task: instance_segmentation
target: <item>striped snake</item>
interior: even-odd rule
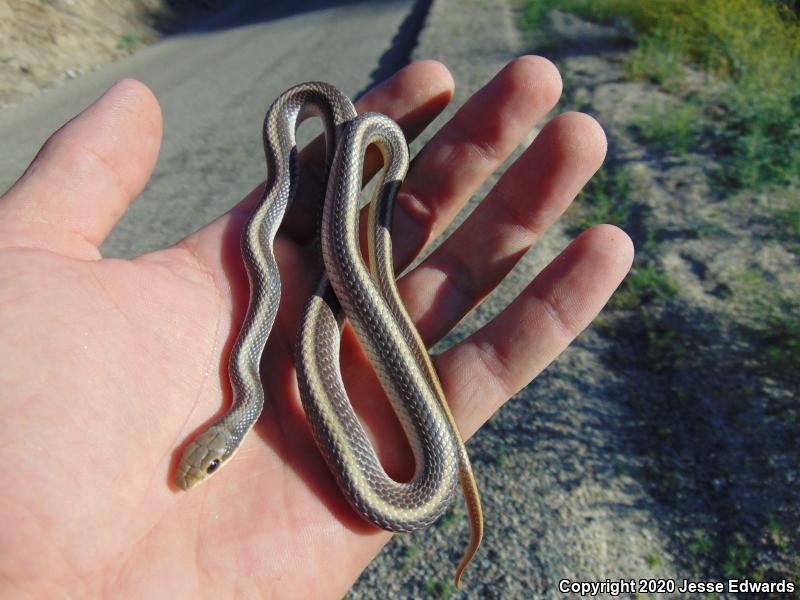
[[[324,271],[305,307],[299,326],[296,357],[300,396],[317,445],[348,502],[367,521],[388,531],[407,532],[430,525],[444,513],[454,497],[456,482],[461,482],[471,525],[471,542],[456,572],[456,585],[482,540],[483,524],[480,500],[467,453],[427,351],[400,298],[395,281],[390,236],[393,202],[409,164],[407,145],[401,129],[392,119],[377,113],[357,114],[352,102],[336,88],[326,83],[310,82],[291,87],[274,102],[265,116],[263,138],[270,179],[244,230],[240,246],[250,285],[249,309],[230,355],[229,372],[234,399],[228,412],[201,432],[185,449],[176,474],[176,483],[187,490],[210,477],[235,453],[261,413],[265,397],[258,372],[261,355],[277,314],[281,290],[278,267],[273,251],[273,240],[297,188],[298,172],[295,132],[299,123],[310,116],[320,116],[325,131],[328,171],[320,234]],[[345,315],[351,323],[410,442],[415,461],[415,473],[409,482],[397,482],[386,474],[347,397],[339,368],[340,333]],[[368,211],[368,268],[360,252],[358,219],[364,155],[371,144],[382,152],[384,168]]]

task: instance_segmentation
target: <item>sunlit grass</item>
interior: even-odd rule
[[[632,124],[638,136],[644,141],[657,145],[666,151],[684,156],[696,146],[700,137],[705,121],[701,108],[693,103],[685,102],[676,106],[670,105],[639,114],[633,117]]]
[[[629,78],[654,82],[671,91],[681,78],[684,64],[708,72],[725,85],[708,93],[703,102],[716,108],[714,120],[710,122],[709,133],[722,168],[716,181],[720,189],[739,188],[758,189],[771,184],[786,185],[800,181],[800,30],[797,16],[781,4],[762,0],[529,0],[524,4],[523,25],[537,27],[543,13],[552,8],[570,11],[600,22],[616,22],[632,33],[637,45],[626,64]]]
[[[629,171],[625,167],[610,168],[602,167],[586,185],[576,201],[575,207],[569,214],[568,233],[577,234],[590,227],[599,224],[607,223],[623,226],[628,222],[631,206],[630,196],[632,183]]]
[[[741,323],[752,330],[752,334],[759,340],[763,355],[760,361],[770,368],[772,376],[789,381],[795,380],[797,376],[797,366],[800,362],[800,297],[784,289],[779,284],[758,271],[751,270],[740,272],[732,283],[732,299]]]

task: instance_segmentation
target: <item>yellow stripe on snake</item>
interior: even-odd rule
[[[480,500],[467,453],[428,353],[399,296],[393,265],[390,234],[393,202],[409,164],[407,144],[398,124],[378,112],[358,115],[351,101],[335,87],[325,83],[309,82],[290,88],[275,101],[265,116],[263,135],[270,179],[242,234],[241,249],[250,285],[250,299],[246,316],[230,356],[229,373],[233,391],[233,404],[227,413],[201,433],[185,448],[175,479],[184,490],[195,486],[217,471],[234,454],[262,411],[264,394],[259,375],[259,362],[277,313],[281,291],[278,266],[272,250],[275,235],[298,186],[295,128],[308,116],[319,116],[324,125],[329,169],[320,232],[324,272],[305,307],[299,328],[296,355],[298,381],[302,402],[316,442],[346,499],[362,518],[387,531],[406,532],[429,526],[445,512],[454,497],[456,482],[461,482],[471,525],[471,542],[456,572],[456,584],[480,544],[484,528]],[[344,317],[351,323],[406,434],[414,454],[415,472],[410,482],[398,482],[388,477],[347,397],[339,368],[340,335]],[[369,209],[368,238],[368,268],[359,249],[359,200],[365,151],[374,144],[382,152],[384,168]]]

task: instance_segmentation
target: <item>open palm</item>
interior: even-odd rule
[[[170,483],[176,459],[187,439],[224,410],[229,393],[225,362],[247,303],[247,282],[237,247],[240,233],[260,186],[231,211],[170,248],[128,260],[102,259],[97,248],[145,184],[158,155],[162,121],[156,100],[142,84],[124,80],[50,138],[21,179],[0,199],[0,461],[4,473],[0,504],[0,585],[7,592],[53,595],[57,590],[145,597],[341,596],[390,536],[362,522],[345,503],[315,447],[300,404],[294,375],[293,348],[299,314],[316,276],[312,193],[303,188],[275,244],[284,285],[281,310],[261,363],[267,404],[259,424],[224,470],[188,494]],[[464,224],[420,266],[400,279],[400,291],[427,344],[441,338],[502,279],[522,254],[563,211],[603,160],[606,140],[593,119],[574,113],[553,118]],[[504,402],[544,368],[595,316],[629,268],[632,252],[628,237],[616,228],[601,225],[582,234],[492,322],[434,360],[462,433],[467,438]],[[542,58],[524,57],[514,60],[461,108],[416,158],[398,199],[394,231],[396,262],[401,267],[438,236],[477,188],[557,101],[561,83],[556,69]],[[358,109],[389,113],[412,138],[444,107],[451,95],[452,79],[439,63],[421,62],[407,67],[359,101]],[[352,334],[344,335],[342,358],[344,380],[390,474],[400,478],[410,474],[411,458],[399,429]],[[311,146],[303,156],[310,175],[320,165],[319,148]]]

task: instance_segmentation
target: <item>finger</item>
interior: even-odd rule
[[[458,229],[417,268],[399,281],[398,286],[408,309],[426,343],[431,344],[443,336],[466,314],[497,286],[524,254],[569,205],[582,187],[602,164],[606,150],[606,138],[600,125],[588,115],[577,113],[566,113],[552,120],[500,179],[481,204]]]
[[[468,100],[453,117],[431,140],[415,159],[397,198],[394,214],[393,232],[395,263],[401,268],[409,263],[420,250],[442,232],[484,181],[530,133],[535,124],[556,104],[561,92],[561,78],[555,66],[543,57],[523,56],[509,63],[491,81]]]
[[[453,81],[447,69],[437,61],[419,61],[406,67],[362,97],[356,105],[359,110],[381,110],[396,120],[410,139],[419,134],[424,128],[446,105],[452,95]],[[187,249],[188,253],[181,254],[195,264],[199,261],[218,282],[234,280],[233,287],[246,289],[246,279],[238,248],[241,232],[254,206],[263,192],[263,181],[230,211],[177,244],[177,250]],[[284,221],[284,231],[288,230],[289,238],[301,239],[314,234],[316,209],[299,193],[294,205]],[[289,247],[291,240],[281,236],[276,241],[276,252],[279,257],[292,255]],[[324,152],[324,146],[313,147],[322,140],[316,140],[307,150],[306,161],[314,163],[314,152],[319,158]],[[151,260],[168,256],[171,261],[177,257],[174,253],[157,253]],[[379,168],[379,160],[366,167],[374,170]],[[304,304],[301,299],[295,316],[299,318],[299,309]],[[309,275],[309,282],[313,282],[314,273]]]
[[[157,101],[146,85],[134,80],[124,80],[115,84],[94,103],[52,135],[43,146],[25,172],[0,201],[0,226],[4,231],[5,243],[41,247],[81,257],[98,257],[97,248],[143,188],[149,178],[157,157],[162,135],[161,112]]]
[[[414,139],[448,104],[453,92],[453,80],[448,70],[439,62],[427,60],[410,64],[365,94],[355,105],[358,112],[375,111],[388,115],[398,123],[409,141]],[[282,231],[299,242],[306,241],[316,233],[316,217],[321,192],[324,188],[325,145],[321,135],[300,152],[300,175],[296,197],[282,224]],[[262,181],[235,209],[249,212],[261,196],[264,185]],[[369,152],[365,161],[365,176],[370,177],[382,166],[378,152]]]
[[[435,362],[462,432],[467,438],[509,398],[525,386],[553,360],[595,317],[629,270],[634,255],[631,239],[622,230],[610,225],[599,225],[585,232],[574,241],[500,314],[478,331],[437,358]]]

